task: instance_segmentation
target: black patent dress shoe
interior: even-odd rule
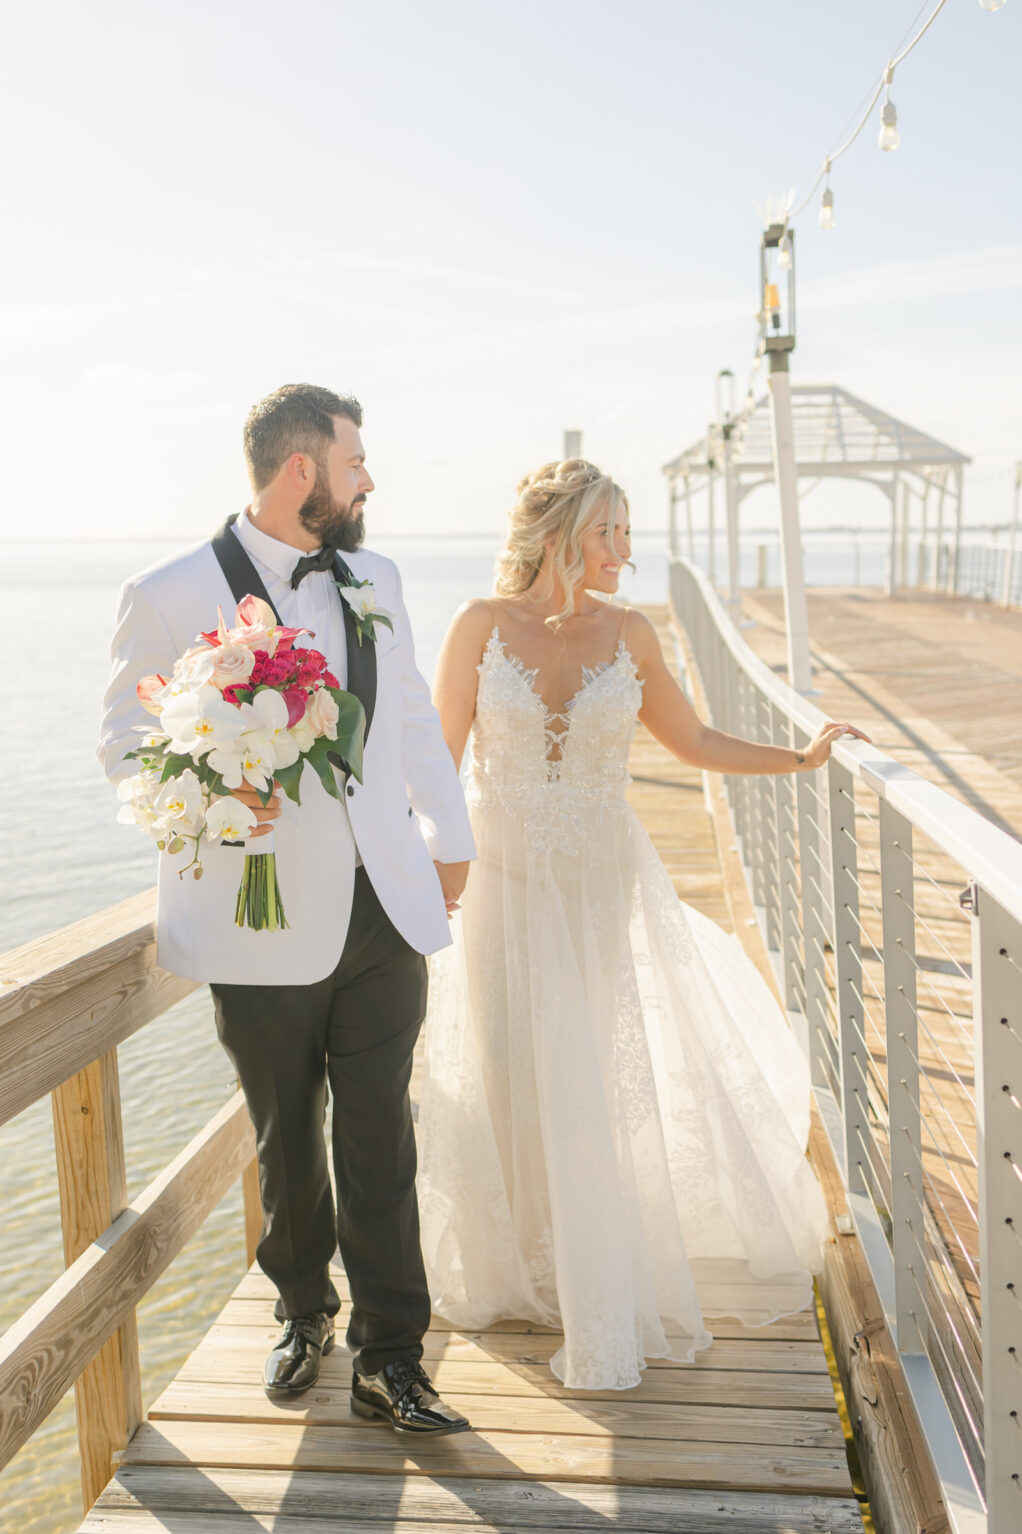
[[[264,1385],[268,1395],[285,1397],[297,1395],[311,1386],[318,1379],[322,1357],[333,1349],[335,1338],[334,1322],[328,1315],[320,1313],[287,1319],[278,1343],[268,1357],[264,1370]]]
[[[386,1365],[375,1375],[364,1375],[355,1370],[353,1377],[351,1399],[352,1412],[363,1418],[381,1417],[399,1432],[426,1434],[447,1434],[470,1430],[469,1421],[444,1403],[436,1394],[429,1378],[419,1363],[409,1359],[399,1359]]]

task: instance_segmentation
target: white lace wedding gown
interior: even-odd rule
[[[432,962],[420,1133],[420,1202],[424,1253],[435,1312],[460,1328],[478,1329],[502,1318],[524,1318],[563,1329],[565,1341],[550,1362],[555,1375],[575,1388],[629,1388],[651,1356],[689,1361],[713,1340],[703,1315],[724,1313],[756,1326],[801,1309],[811,1300],[811,1274],[819,1270],[826,1222],[823,1198],[804,1155],[809,1119],[809,1077],[802,1053],[768,988],[735,940],[677,898],[665,869],[625,798],[628,754],[642,695],[635,666],[622,641],[612,662],[585,675],[557,733],[529,673],[506,650],[495,628],[481,663],[468,799],[478,846],[453,946]]]

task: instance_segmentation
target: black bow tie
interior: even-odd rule
[[[315,554],[300,558],[293,569],[290,580],[292,589],[297,589],[304,577],[309,573],[325,571],[332,567],[336,552],[334,546],[326,545]]]

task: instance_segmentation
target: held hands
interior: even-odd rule
[[[449,919],[460,906],[460,898],[466,886],[469,868],[469,862],[445,863],[434,861],[435,866],[444,896],[447,912]]]
[[[275,791],[264,809],[257,790],[246,783],[236,789],[231,790],[231,796],[251,809],[259,823],[249,834],[248,840],[269,834],[272,830],[274,820],[281,815],[280,794]]]
[[[815,769],[824,765],[829,758],[833,742],[845,733],[869,743],[873,741],[862,731],[848,723],[826,722],[821,728],[815,737],[804,750],[804,769]]]

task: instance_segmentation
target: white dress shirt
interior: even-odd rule
[[[312,571],[304,576],[297,589],[291,587],[291,577],[296,565],[308,552],[276,539],[261,531],[251,520],[250,509],[246,508],[233,525],[233,530],[258,571],[272,604],[285,626],[306,628],[312,632],[296,638],[295,645],[313,648],[323,653],[341,688],[345,689],[347,680],[347,645],[342,602],[331,571]],[[284,794],[279,796],[283,815],[292,814],[292,807]],[[362,865],[356,838],[356,866]],[[347,811],[348,801],[343,797],[341,801]],[[258,840],[252,850],[259,850]]]
[[[341,688],[347,685],[347,648],[342,602],[331,571],[313,571],[304,576],[297,589],[291,588],[291,577],[295,567],[306,552],[267,535],[254,524],[247,507],[233,525],[233,531],[258,570],[273,605],[285,626],[308,628],[312,634],[297,639],[295,644],[315,648],[323,653]]]

